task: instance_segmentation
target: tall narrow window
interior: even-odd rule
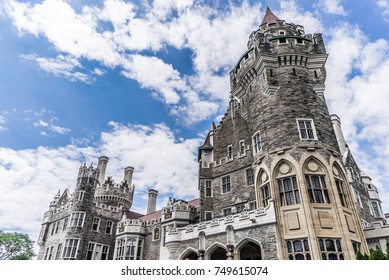
[[[244,140],[241,140],[239,143],[239,151],[240,155],[244,155],[245,153],[245,147]]]
[[[253,136],[253,140],[254,154],[255,154],[259,153],[262,149],[261,137],[260,136],[259,132],[257,133]]]
[[[118,239],[116,243],[116,254],[115,259],[118,260],[123,260],[124,258],[125,241],[125,239],[123,238],[119,239]]]
[[[209,180],[208,180],[206,181],[205,182],[205,196],[208,197],[212,197],[212,184],[210,183],[213,183]]]
[[[85,193],[85,191],[79,191],[78,196],[78,200],[79,202],[83,201]]]
[[[223,215],[226,216],[233,214],[232,213],[232,208],[230,207],[226,208],[224,208],[223,211]]]
[[[299,191],[296,178],[295,176],[291,176],[293,177],[288,177],[280,179],[277,180],[279,191],[281,206],[300,204],[300,198]]]
[[[328,190],[326,185],[325,178],[324,176],[312,175],[305,175],[306,185],[307,185],[309,198],[311,203],[325,203],[329,204],[330,203],[330,199],[328,194]]]
[[[232,153],[232,145],[229,145],[227,148],[227,157],[229,160],[233,158]]]
[[[315,128],[313,122],[313,120],[309,119],[299,119],[297,120],[300,137],[300,139],[305,140],[317,140]]]
[[[245,170],[246,176],[246,182],[247,186],[253,186],[254,184],[254,174],[252,168],[249,168]]]
[[[378,203],[376,201],[372,201],[371,204],[372,215],[377,218],[380,218],[381,216],[381,215]]]
[[[68,219],[67,216],[64,220],[63,226],[62,230],[65,231],[68,225]]]
[[[79,239],[66,239],[62,258],[65,259],[76,259],[78,246],[79,242]]]
[[[92,227],[92,231],[98,232],[99,231],[100,223],[100,218],[96,217],[94,217],[93,220]]]
[[[112,235],[113,222],[109,220],[108,220],[106,224],[106,228],[105,233],[110,235],[111,233]]]
[[[127,240],[126,252],[125,259],[128,260],[134,260],[135,258],[136,239],[131,239]]]
[[[227,193],[231,191],[231,188],[230,175],[222,177],[222,193]]]
[[[57,249],[55,259],[58,260],[60,259],[61,255],[62,247],[62,243],[61,243],[57,245]]]
[[[267,207],[268,206],[271,195],[269,184],[264,184],[266,185],[261,186],[260,190],[261,196],[261,204],[263,207]]]
[[[335,181],[339,197],[341,204],[344,207],[348,207],[346,199],[346,197],[343,186],[343,182],[338,179],[335,179]]]
[[[109,246],[107,245],[103,245],[102,247],[101,260],[107,260],[108,258]]]

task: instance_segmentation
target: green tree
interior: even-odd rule
[[[35,255],[33,251],[33,242],[27,234],[19,233],[6,233],[0,230],[0,260],[30,260]]]
[[[389,260],[389,239],[386,243],[387,249],[386,248],[386,253],[385,255],[377,244],[375,249],[372,248],[369,250],[369,254],[364,253],[363,255],[361,252],[358,252],[357,255],[357,260]]]

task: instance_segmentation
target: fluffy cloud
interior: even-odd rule
[[[341,4],[342,0],[319,0],[317,7],[318,7],[325,12],[329,14],[341,15],[343,16],[348,15]]]
[[[387,188],[385,175],[389,170],[389,164],[387,160],[389,153],[389,145],[386,140],[389,136],[387,125],[389,114],[387,107],[389,103],[389,61],[389,44],[387,40],[381,39],[371,42],[358,27],[344,24],[332,29],[330,36],[330,40],[327,46],[330,55],[327,65],[327,84],[326,95],[331,111],[339,115],[342,120],[345,136],[362,169],[372,177],[377,186],[381,188],[381,196],[384,202],[384,208],[389,204],[389,192]]]
[[[29,233],[36,240],[38,236],[42,217],[54,195],[60,190],[64,191],[67,186],[72,192],[74,188],[79,164],[84,161],[97,163],[97,156],[106,155],[110,157],[107,173],[119,183],[123,178],[124,168],[132,165],[135,169],[133,182],[136,186],[135,209],[143,209],[145,204],[142,198],[149,188],[154,188],[158,190],[162,201],[166,195],[187,199],[197,195],[197,173],[196,150],[200,143],[200,139],[179,140],[165,124],[157,124],[150,127],[139,125],[124,125],[112,122],[110,131],[102,132],[98,146],[78,146],[74,144],[62,147],[53,148],[41,147],[25,150],[15,150],[7,148],[0,148],[0,175],[2,179],[0,186],[0,224],[2,229],[17,230]],[[40,125],[50,125],[42,121]]]
[[[387,0],[377,0],[377,6],[381,9],[383,17],[384,17],[385,21],[389,22],[389,1]]]
[[[80,61],[97,61],[105,68],[120,68],[125,77],[136,80],[142,87],[148,89],[167,105],[174,116],[187,124],[195,123],[214,115],[220,107],[224,110],[228,97],[228,72],[245,49],[245,43],[251,31],[255,29],[261,18],[259,11],[260,4],[250,5],[247,0],[237,5],[230,4],[221,11],[202,2],[188,0],[184,1],[171,0],[167,1],[153,1],[150,5],[145,1],[139,6],[119,0],[104,1],[102,6],[85,6],[76,11],[67,0],[45,0],[39,4],[24,3],[13,0],[5,0],[1,5],[3,11],[12,21],[21,36],[27,34],[45,37],[59,54],[54,58],[48,58],[38,54],[24,54],[23,58],[34,61],[44,70],[53,74],[70,80],[91,83],[98,74],[93,71],[86,71]],[[193,75],[187,76],[180,74],[174,66],[152,55],[146,55],[140,52],[162,52],[167,47],[172,47],[178,50],[189,49],[192,53]]]

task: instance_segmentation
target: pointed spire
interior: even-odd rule
[[[271,9],[267,6],[265,15],[260,25],[262,25],[268,23],[274,22],[278,20],[281,20],[270,10]]]

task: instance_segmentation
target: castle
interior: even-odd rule
[[[233,259],[237,260],[278,259],[301,260],[355,259],[358,251],[364,252],[377,245],[384,249],[389,232],[377,190],[371,182],[371,178],[359,169],[344,139],[339,117],[329,114],[324,95],[326,72],[324,67],[328,55],[321,34],[305,34],[304,27],[280,20],[268,7],[259,29],[251,33],[245,52],[230,73],[230,102],[226,113],[218,126],[213,123],[204,142],[198,151],[199,173],[199,198],[189,201],[170,199],[165,207],[156,212],[157,190],[149,190],[147,214],[141,214],[131,211],[134,189],[132,183],[133,167],[126,167],[122,181],[118,184],[105,175],[108,157],[100,157],[96,168],[84,165],[80,167],[74,192],[65,191],[56,195],[44,216],[39,240],[40,250],[37,259],[118,260],[184,259],[196,260]]]

